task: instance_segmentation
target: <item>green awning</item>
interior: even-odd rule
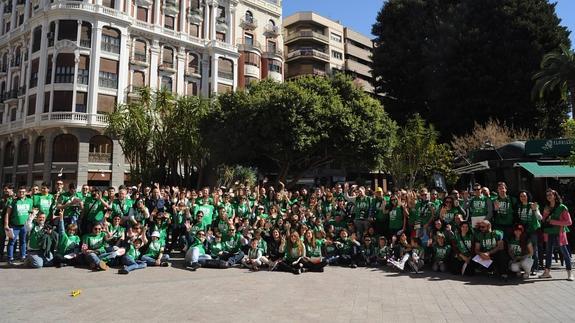
[[[522,162],[517,164],[522,167],[529,172],[536,178],[562,178],[575,177],[575,168],[567,165],[541,165],[535,162]]]

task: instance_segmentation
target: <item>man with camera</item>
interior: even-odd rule
[[[25,262],[25,267],[38,268],[52,266],[54,257],[52,250],[56,248],[57,235],[50,224],[46,222],[46,214],[35,208],[31,213],[26,224],[26,230],[29,236],[28,249],[28,253]]]

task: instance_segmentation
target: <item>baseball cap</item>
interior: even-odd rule
[[[151,237],[155,237],[160,238],[160,234],[159,231],[154,231],[151,235]]]

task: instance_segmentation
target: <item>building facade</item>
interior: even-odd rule
[[[352,75],[359,84],[368,92],[373,93],[374,89],[372,83],[371,69],[373,46],[372,40],[368,37],[352,30],[335,21],[312,12],[299,12],[287,17],[283,20],[286,78],[291,78],[303,75],[328,75],[339,71]]]
[[[111,112],[116,104],[129,102],[138,87],[165,88],[180,95],[211,95],[235,90],[255,79],[271,78],[283,81],[283,68],[281,26],[281,0],[97,0],[89,1],[27,0],[7,0],[0,3],[0,161],[0,178],[3,184],[29,185],[44,182],[53,183],[58,178],[71,182],[101,186],[125,184],[129,180],[128,169],[119,143],[105,135],[106,113]]]

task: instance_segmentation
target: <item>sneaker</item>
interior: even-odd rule
[[[274,271],[276,268],[279,262],[280,261],[274,261],[270,264],[269,269],[269,271]]]
[[[357,266],[355,263],[352,263],[350,266],[350,268],[354,269],[358,267]]]
[[[259,271],[259,267],[257,266],[253,266],[250,270],[254,272],[258,272]]]
[[[294,270],[294,274],[299,275],[303,272],[302,268],[301,268]]]
[[[170,265],[170,263],[168,262],[161,262],[160,266],[163,267],[169,267]]]
[[[129,271],[124,268],[123,268],[119,270],[118,273],[119,274],[129,274]]]
[[[543,279],[547,279],[552,278],[552,277],[549,272],[550,271],[545,271],[544,273],[538,276],[539,278]]]
[[[197,262],[194,262],[196,263],[192,263],[190,266],[186,267],[192,271],[195,271],[202,266]]]
[[[569,270],[567,272],[568,275],[567,280],[570,281],[574,281],[574,277],[572,272],[573,271]]]
[[[98,267],[99,265],[99,269],[103,271],[105,271],[109,269],[108,265],[103,261],[100,261]]]

